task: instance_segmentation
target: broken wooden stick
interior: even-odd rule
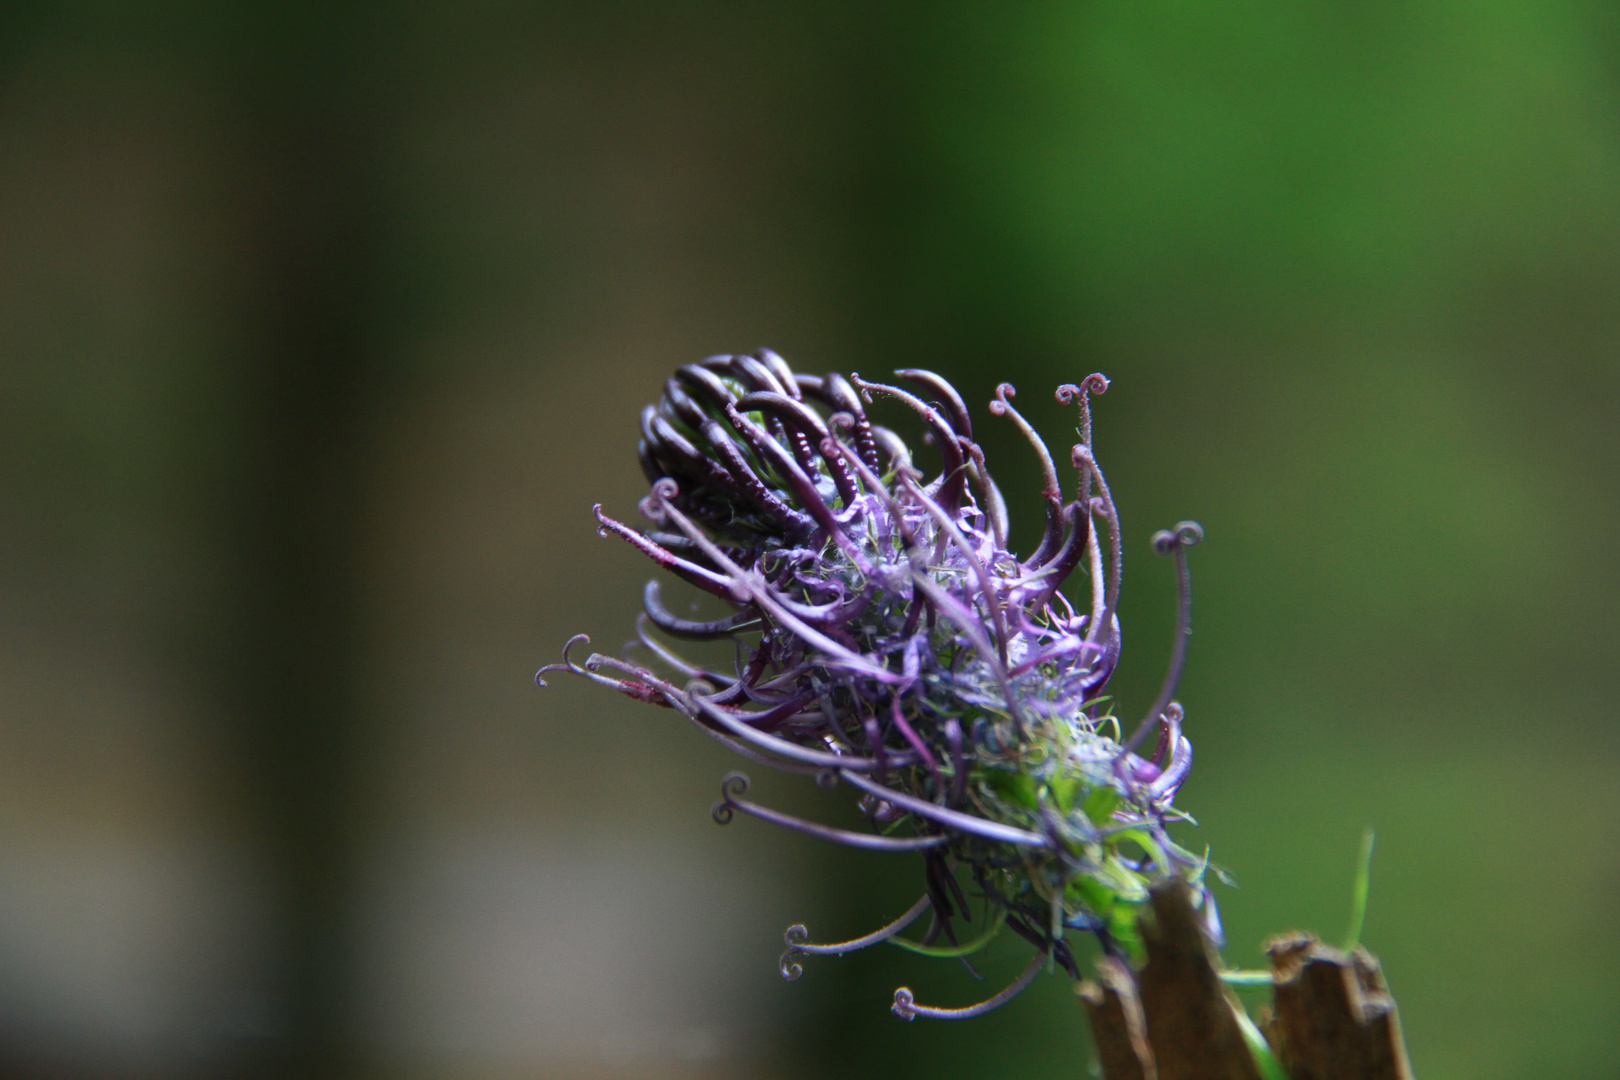
[[[1396,1007],[1384,981],[1377,960],[1361,946],[1348,954],[1324,944],[1308,933],[1274,937],[1266,946],[1272,967],[1274,995],[1273,1017],[1266,1027],[1266,1036],[1292,1080],[1411,1080]]]
[[[1242,1006],[1220,979],[1218,957],[1194,910],[1189,888],[1171,881],[1151,891],[1151,917],[1140,920],[1147,960],[1137,972],[1113,957],[1099,960],[1097,980],[1083,982],[1078,990],[1089,1015],[1104,1080],[1262,1080],[1280,1070],[1291,1080],[1411,1080],[1396,1010],[1375,959],[1362,947],[1347,954],[1298,932],[1268,942],[1274,1000],[1263,1046],[1257,1042]]]

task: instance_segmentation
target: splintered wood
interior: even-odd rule
[[[1267,947],[1273,972],[1274,1014],[1266,1032],[1291,1080],[1410,1080],[1410,1072],[1395,1006],[1375,958],[1361,946],[1348,956],[1304,933],[1273,938]]]
[[[1263,1074],[1242,1033],[1241,1006],[1217,977],[1218,958],[1193,909],[1190,889],[1171,882],[1151,894],[1152,918],[1141,921],[1147,961],[1137,973],[1113,958],[1099,960],[1097,980],[1083,982],[1078,990],[1089,1015],[1104,1080],[1262,1080]],[[1264,1033],[1289,1080],[1411,1080],[1395,1008],[1375,959],[1362,948],[1347,956],[1306,934],[1291,934],[1268,942],[1273,977],[1274,1013]]]

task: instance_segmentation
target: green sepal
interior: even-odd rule
[[[1038,809],[1036,779],[1030,775],[996,769],[987,771],[986,778],[989,786],[1006,799],[1031,810]]]
[[[1114,842],[1127,841],[1132,841],[1140,845],[1146,854],[1160,867],[1167,867],[1171,865],[1164,847],[1154,838],[1142,829],[1132,828],[1115,834],[1112,838]]]
[[[1107,879],[1112,885],[1114,891],[1123,899],[1131,903],[1144,903],[1148,896],[1148,884],[1146,879],[1140,874],[1124,864],[1117,855],[1111,854],[1097,871],[1098,876]]]
[[[1103,826],[1112,821],[1112,815],[1123,799],[1121,792],[1112,786],[1103,785],[1092,790],[1083,803],[1083,811],[1094,825]]]
[[[1145,948],[1141,937],[1139,925],[1140,906],[1132,903],[1118,903],[1108,917],[1109,933],[1116,943],[1123,947],[1133,962],[1139,964],[1145,961]]]
[[[1059,774],[1048,779],[1046,785],[1053,801],[1061,812],[1066,815],[1071,812],[1075,794],[1080,784],[1080,777],[1073,775],[1065,775]]]
[[[1118,892],[1091,875],[1078,875],[1068,881],[1065,892],[1083,906],[1092,914],[1105,921],[1110,917],[1119,898]]]

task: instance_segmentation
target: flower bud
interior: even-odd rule
[[[851,846],[921,855],[925,894],[908,915],[870,936],[836,945],[812,945],[796,926],[781,968],[797,977],[799,955],[845,951],[892,938],[926,910],[933,916],[924,952],[959,956],[1005,925],[1075,977],[1066,931],[1093,933],[1114,956],[1138,953],[1136,919],[1151,885],[1171,877],[1193,884],[1211,927],[1219,924],[1202,878],[1207,862],[1171,841],[1165,824],[1182,816],[1171,805],[1192,763],[1180,705],[1171,700],[1184,656],[1190,609],[1185,550],[1203,537],[1191,521],[1154,537],[1154,548],[1176,559],[1182,601],[1170,672],[1149,716],[1126,739],[1104,693],[1121,651],[1117,607],[1123,555],[1116,506],[1090,446],[1090,396],[1108,388],[1101,374],[1058,390],[1059,401],[1079,401],[1081,441],[1070,452],[1077,474],[1066,493],[1048,449],[1011,403],[1014,387],[1001,383],[989,411],[1014,422],[1039,453],[1047,514],[1042,539],[1025,559],[1008,549],[1006,510],[960,395],[940,376],[914,369],[896,373],[912,390],[851,377],[796,375],[777,354],[764,350],[751,356],[716,356],[679,369],[641,418],[638,458],[652,487],[641,508],[654,527],[637,531],[595,509],[602,531],[625,539],[666,571],[728,603],[731,614],[703,622],[676,616],[665,607],[658,582],[647,584],[640,637],[658,660],[650,667],[600,655],[555,666],[680,713],[746,759],[849,788],[868,828],[854,831],[800,819],[746,799],[747,777],[728,773],[713,813],[722,824],[739,812]],[[942,464],[926,482],[904,440],[865,411],[879,396],[920,422]],[[683,658],[666,639],[736,641],[737,662],[731,671],[711,671]],[[971,1015],[915,1005],[907,990],[902,1016]],[[1083,567],[1084,598],[1074,602],[1060,588]],[[985,906],[975,929],[964,881]],[[1149,733],[1158,736],[1150,754],[1136,751]]]

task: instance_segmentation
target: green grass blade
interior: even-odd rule
[[[1264,1080],[1290,1080],[1287,1076],[1263,1035],[1243,1009],[1239,1008],[1234,1010],[1245,1040]]]
[[[1352,951],[1359,945],[1370,891],[1370,865],[1373,853],[1375,834],[1372,827],[1368,826],[1363,832],[1353,890],[1351,916],[1344,947],[1346,952]]]

